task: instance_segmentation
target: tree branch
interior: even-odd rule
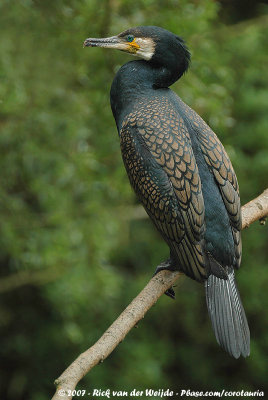
[[[268,214],[268,189],[266,189],[262,194],[242,207],[242,229],[250,227],[248,226],[259,219],[262,225],[265,223],[265,218],[267,218]]]
[[[146,313],[155,303],[158,299],[166,290],[172,286],[177,279],[184,275],[179,272],[172,272],[165,270],[160,272],[150,280],[146,286],[113,323],[96,343],[77,358],[62,374],[55,382],[57,390],[52,400],[68,399],[72,399],[72,392],[75,388],[77,384],[93,367],[105,359],[125,337],[130,330],[143,318]],[[257,220],[264,221],[264,218],[268,216],[268,188],[262,194],[242,207],[242,229],[246,228],[252,223]]]

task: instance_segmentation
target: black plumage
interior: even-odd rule
[[[246,318],[234,277],[234,268],[239,268],[241,260],[241,217],[239,191],[236,176],[228,156],[218,138],[201,117],[183,102],[169,87],[182,76],[189,66],[190,54],[183,40],[170,32],[161,28],[152,26],[145,26],[130,29],[114,37],[102,39],[86,39],[84,46],[114,48],[140,56],[144,60],[132,61],[122,66],[116,75],[111,88],[111,105],[119,134],[123,160],[130,182],[148,214],[170,248],[170,259],[166,268],[181,271],[190,277],[205,284],[208,310],[217,340],[233,357],[248,356],[250,352],[250,335]]]

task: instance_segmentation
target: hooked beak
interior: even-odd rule
[[[113,37],[104,38],[98,39],[100,38],[88,38],[84,41],[83,46],[84,47],[101,47],[114,48],[118,48],[118,45],[120,45],[120,39],[116,36],[111,36]]]
[[[84,41],[83,46],[84,47],[100,47],[116,49],[130,53],[135,54],[139,48],[139,47],[134,41],[131,43],[125,41],[124,39],[117,36],[111,36],[113,37],[103,38],[88,38]]]

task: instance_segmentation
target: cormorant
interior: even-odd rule
[[[250,334],[247,321],[235,280],[234,269],[239,268],[241,260],[241,215],[238,182],[230,160],[222,144],[215,134],[199,115],[183,102],[169,87],[181,77],[189,68],[190,54],[182,38],[162,28],[154,26],[139,26],[108,38],[87,38],[83,45],[87,47],[103,47],[117,49],[140,57],[142,60],[131,61],[122,66],[113,80],[110,96],[112,110],[119,134],[123,160],[131,184],[136,194],[156,227],[170,248],[170,258],[161,269],[178,270],[197,281],[204,282],[208,310],[217,341],[229,354],[237,358],[241,355],[248,356],[250,352]]]

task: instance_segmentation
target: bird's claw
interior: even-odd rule
[[[164,294],[173,299],[174,301],[175,299],[175,292],[171,286]]]
[[[170,259],[168,259],[168,260],[164,262],[157,267],[155,272],[153,276],[154,276],[158,273],[163,270],[167,270],[171,271],[173,270],[171,266],[172,266],[172,263]],[[171,287],[165,291],[165,295],[173,299],[175,299],[175,293],[172,287]]]

